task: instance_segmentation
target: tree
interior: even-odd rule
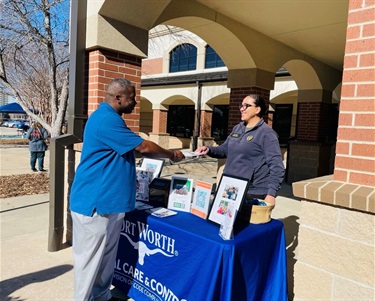
[[[31,118],[39,122],[48,130],[52,137],[60,135],[65,118],[68,101],[69,50],[69,0],[1,0],[0,5],[0,27],[1,31],[0,38],[0,82],[22,107]]]

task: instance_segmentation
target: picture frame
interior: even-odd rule
[[[222,174],[218,187],[215,194],[213,204],[208,219],[211,221],[221,225],[225,218],[226,212],[230,203],[233,203],[236,211],[235,214],[238,212],[244,199],[245,198],[249,182],[249,180],[244,178],[234,176],[226,174]]]
[[[149,198],[150,204],[152,204],[157,207],[165,207],[165,209],[168,205],[168,200],[170,188],[171,181],[170,179],[160,178],[154,178],[150,184],[149,187]]]
[[[168,209],[176,210],[179,211],[190,212],[191,208],[192,195],[193,185],[193,179],[186,178],[173,176],[172,175],[170,189],[168,200]]]
[[[164,159],[153,159],[144,157],[143,159],[142,157],[142,162],[140,168],[148,171],[152,171],[153,173],[153,177],[152,179],[161,177],[160,176],[164,165]]]
[[[191,213],[200,217],[204,219],[207,219],[208,215],[211,193],[213,184],[211,183],[206,182],[198,180],[196,183],[193,198],[191,209]]]

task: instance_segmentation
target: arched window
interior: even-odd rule
[[[176,72],[183,71],[194,70],[196,69],[197,59],[197,49],[194,45],[190,44],[181,44],[173,49],[170,53],[170,68],[169,72]]]
[[[205,62],[205,69],[212,68],[225,66],[224,62],[211,46],[207,45],[206,47]]]

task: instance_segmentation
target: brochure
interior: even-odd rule
[[[156,207],[158,208],[149,209],[150,214],[157,217],[162,218],[175,215],[178,213],[175,211],[173,211],[163,207]]]
[[[207,218],[209,209],[211,192],[212,190],[212,184],[207,182],[200,181],[198,180],[196,184],[195,189],[192,205],[191,213],[205,219]]]
[[[149,201],[149,186],[153,178],[153,172],[140,168],[136,167],[136,200],[141,201]]]
[[[236,211],[236,206],[234,202],[230,201],[227,207],[227,209],[223,220],[220,227],[219,234],[222,239],[227,240],[233,239],[233,228],[237,210]]]
[[[172,176],[170,189],[167,208],[180,211],[190,212],[191,210],[192,193],[193,187],[193,179],[183,178]]]

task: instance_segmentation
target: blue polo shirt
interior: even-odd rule
[[[136,187],[136,177],[134,148],[141,144],[143,139],[129,129],[122,118],[111,106],[106,103],[101,103],[98,109],[92,113],[85,126],[81,160],[77,168],[70,195],[70,210],[84,215],[91,216],[95,209],[98,214],[111,214],[123,212],[128,212],[134,209],[135,205]]]

